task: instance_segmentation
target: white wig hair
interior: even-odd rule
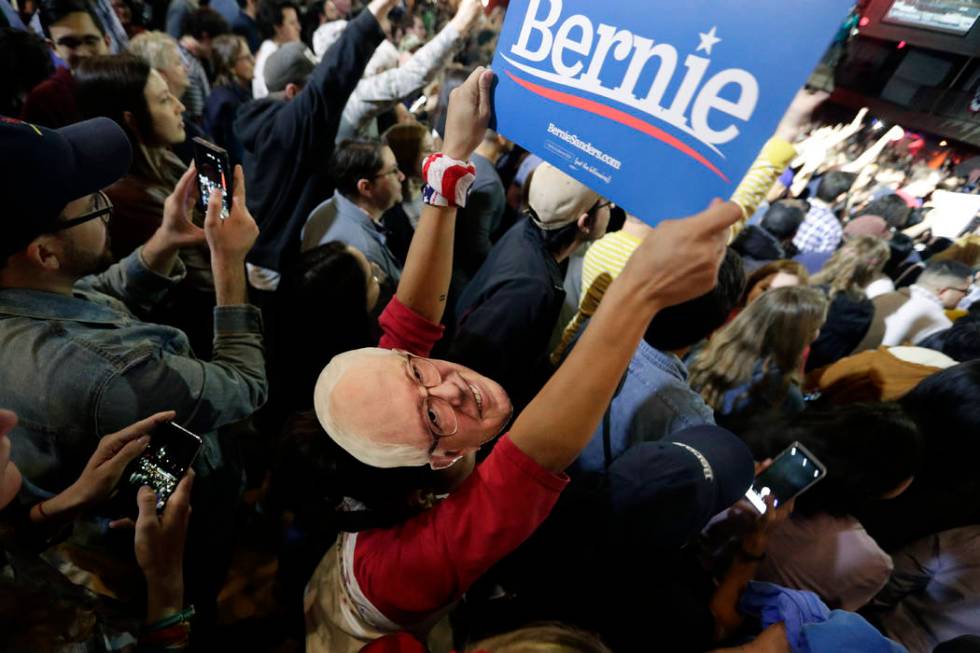
[[[338,405],[332,400],[334,390],[348,372],[366,360],[382,358],[399,357],[398,353],[391,350],[376,348],[365,348],[339,354],[333,358],[320,374],[314,390],[314,408],[319,422],[330,438],[348,453],[362,463],[379,468],[415,467],[428,464],[431,460],[428,451],[417,446],[394,442],[385,442],[374,434],[357,431],[356,426],[349,424],[344,406]],[[364,401],[385,401],[384,397],[376,399],[365,397]]]

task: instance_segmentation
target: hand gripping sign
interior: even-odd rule
[[[850,0],[541,0],[511,0],[493,64],[498,79],[494,95],[496,130],[650,223],[699,211],[714,197],[729,198],[775,128],[852,5]]]

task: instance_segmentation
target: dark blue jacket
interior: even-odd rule
[[[547,363],[548,345],[565,297],[562,272],[553,255],[547,250],[541,230],[527,217],[516,224],[500,239],[461,296],[457,304],[457,328],[452,347],[452,359],[496,380],[507,390],[517,407],[534,396],[551,371]]]
[[[247,260],[256,265],[279,271],[300,253],[300,232],[312,210],[332,195],[334,187],[325,170],[333,151],[343,109],[358,83],[371,56],[385,36],[374,16],[365,10],[347,25],[340,38],[327,52],[302,91],[291,102],[269,97],[253,101],[241,107],[234,127],[244,147],[244,166],[248,187],[248,207],[260,227],[260,235]]]
[[[243,160],[244,150],[241,142],[234,130],[234,121],[239,108],[246,103],[252,100],[251,89],[238,84],[215,86],[207,99],[204,115],[204,129],[213,137],[213,142],[227,150],[232,165],[241,164]]]

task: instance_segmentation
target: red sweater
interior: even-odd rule
[[[81,116],[76,104],[75,92],[76,84],[71,72],[65,68],[58,68],[52,76],[34,88],[27,97],[22,112],[22,119],[27,122],[54,129],[66,126],[81,121]]]
[[[416,625],[458,600],[474,581],[528,538],[549,514],[568,481],[567,475],[553,473],[542,467],[504,436],[490,455],[457,490],[434,507],[392,528],[371,530],[355,534],[352,560],[345,553],[342,564],[354,572],[347,576],[365,598],[390,621],[403,626]],[[402,349],[426,357],[444,329],[411,311],[394,298],[379,319],[383,332],[380,347]]]

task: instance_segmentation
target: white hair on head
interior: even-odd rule
[[[141,58],[151,67],[160,70],[182,62],[177,41],[167,33],[156,31],[147,31],[133,37],[128,46],[129,53]]]
[[[344,407],[335,405],[332,398],[335,389],[350,370],[357,367],[367,360],[401,356],[392,350],[373,348],[365,348],[336,355],[323,370],[318,378],[314,392],[314,407],[319,423],[333,441],[360,462],[378,468],[414,467],[429,464],[429,452],[416,446],[380,441],[368,433],[357,432],[356,428],[347,423]],[[365,397],[365,401],[371,401],[371,397]]]

